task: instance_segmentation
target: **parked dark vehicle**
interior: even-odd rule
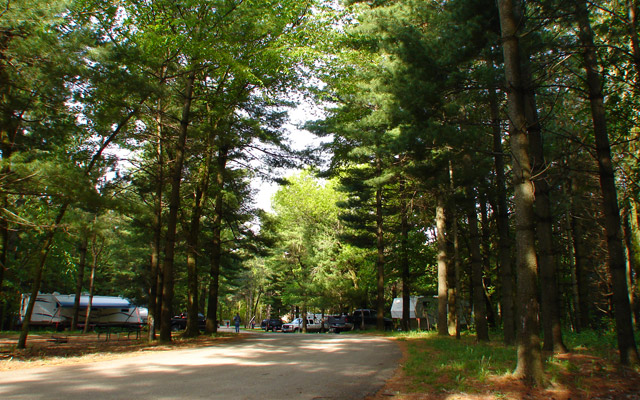
[[[329,328],[329,332],[338,333],[345,331],[349,331],[353,329],[353,324],[350,317],[346,315],[340,315],[336,316],[329,316],[327,322]]]
[[[369,329],[377,327],[377,311],[373,309],[358,309],[353,312],[351,320],[354,329]],[[393,322],[392,319],[384,317],[384,326],[385,330],[391,330],[393,326]]]
[[[186,329],[187,321],[188,318],[186,313],[182,313],[171,318],[171,331],[177,331]],[[206,317],[202,314],[198,312],[198,329],[204,331],[206,328]]]
[[[261,325],[262,329],[263,329],[268,332],[270,330],[274,332],[279,331],[277,330],[282,330],[283,321],[279,318],[269,318],[271,319],[266,319],[262,321]]]

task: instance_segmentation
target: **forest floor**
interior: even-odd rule
[[[420,361],[419,354],[426,354],[429,360],[434,360],[440,355],[451,360],[454,354],[443,354],[442,348],[423,338],[410,338],[395,338],[403,352],[403,357],[395,374],[379,392],[366,400],[446,400],[525,399],[529,400],[548,399],[560,400],[579,399],[640,399],[640,373],[638,369],[622,368],[612,359],[604,358],[581,351],[555,356],[547,355],[546,370],[549,381],[545,387],[531,388],[504,372],[487,364],[480,375],[461,364],[460,371],[452,374],[450,362],[441,364]],[[113,335],[108,341],[94,334],[68,334],[34,333],[29,336],[27,350],[16,350],[18,334],[0,334],[0,371],[34,367],[100,361],[125,357],[146,352],[219,345],[232,340],[237,340],[243,336],[223,333],[215,337],[203,336],[192,339],[181,339],[177,337],[169,344],[149,343],[145,340]],[[428,368],[417,373],[415,368],[407,367],[417,358],[419,364]],[[460,352],[459,348],[451,348],[453,352]],[[477,363],[484,363],[485,355]],[[490,344],[498,349],[500,344]]]
[[[530,387],[514,377],[502,367],[494,367],[486,355],[478,355],[476,360],[469,360],[473,364],[485,364],[484,371],[477,372],[475,365],[470,368],[468,360],[459,364],[457,355],[463,352],[458,348],[443,351],[441,346],[434,346],[430,341],[423,338],[404,338],[397,340],[403,351],[403,357],[393,378],[387,381],[386,386],[375,395],[365,400],[487,400],[492,399],[535,400],[622,399],[640,400],[640,368],[631,368],[621,367],[615,360],[596,356],[580,349],[566,354],[545,354],[545,372],[547,381],[544,387]],[[506,347],[500,343],[482,344],[482,346],[496,349],[495,355]],[[464,346],[473,353],[474,343],[467,342]],[[423,367],[417,370],[412,365],[417,359]],[[418,354],[425,354],[428,359],[424,361]],[[515,366],[515,360],[510,360],[507,365]],[[434,361],[441,357],[444,361]],[[509,352],[515,353],[512,347]]]
[[[81,334],[77,333],[33,333],[29,335],[26,349],[18,350],[16,346],[19,334],[15,333],[8,334],[0,333],[0,371],[54,365],[63,365],[112,359],[131,356],[143,352],[158,351],[209,346],[239,339],[238,335],[223,333],[214,337],[205,335],[190,339],[173,338],[171,343],[163,344],[156,342],[150,343],[142,339],[136,339],[134,335],[112,335],[108,341],[103,335],[99,337],[96,333]]]

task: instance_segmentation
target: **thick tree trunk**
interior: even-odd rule
[[[622,240],[620,212],[618,204],[613,165],[607,129],[606,114],[604,103],[603,87],[587,6],[584,0],[576,1],[576,12],[580,41],[583,47],[583,56],[593,121],[601,190],[603,197],[603,208],[607,238],[609,268],[612,281],[617,336],[621,365],[638,364],[639,360],[633,329],[625,269],[625,261]]]
[[[532,173],[534,177],[536,232],[538,247],[538,262],[541,284],[541,316],[544,335],[543,350],[552,351],[556,353],[567,353],[567,348],[563,342],[559,309],[556,264],[556,258],[553,247],[553,219],[549,194],[550,189],[545,174],[547,167],[545,159],[541,125],[538,116],[534,90],[529,69],[529,62],[526,58],[523,70],[523,84],[526,89],[524,102],[532,165]]]
[[[529,147],[524,106],[524,92],[521,79],[518,29],[522,22],[512,0],[498,0],[505,67],[507,100],[510,123],[510,135],[513,160],[513,180],[515,195],[515,213],[516,235],[518,324],[517,341],[517,365],[513,375],[528,383],[541,385],[544,381],[538,324],[539,308],[537,297],[537,259],[535,246],[534,217],[534,194],[531,178],[531,164],[529,158]]]
[[[437,245],[438,253],[437,257],[438,295],[438,305],[437,328],[439,335],[449,336],[447,317],[448,294],[447,269],[447,252],[446,231],[445,204],[444,194],[439,190],[436,194],[436,217],[437,239]]]
[[[82,293],[82,289],[84,280],[84,275],[86,262],[86,258],[88,247],[88,239],[86,235],[84,235],[78,248],[79,250],[79,259],[77,275],[76,280],[76,285],[74,302],[72,314],[71,331],[77,330],[78,326],[79,315],[80,305],[80,298]]]
[[[221,235],[223,216],[223,193],[225,181],[224,176],[228,155],[228,149],[225,147],[221,147],[218,152],[216,175],[216,188],[215,207],[212,225],[212,238],[211,261],[209,295],[206,328],[207,333],[213,333],[217,332],[217,313],[221,254],[222,250]]]
[[[169,213],[167,219],[167,226],[163,267],[163,296],[161,314],[161,322],[160,339],[163,343],[171,341],[171,318],[174,288],[174,259],[177,223],[180,204],[180,191],[182,176],[182,171],[185,155],[187,134],[190,121],[190,115],[192,99],[193,87],[196,75],[195,69],[189,73],[187,78],[184,93],[184,99],[180,124],[180,128],[175,150],[175,156],[173,168],[171,175],[171,192],[169,198]]]

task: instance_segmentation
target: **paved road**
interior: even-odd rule
[[[102,362],[0,372],[0,399],[93,400],[120,399],[151,400],[178,399],[361,399],[379,390],[394,372],[401,354],[398,345],[387,339],[362,335],[300,334],[271,333],[267,334],[250,334],[238,341],[205,348],[159,352]]]

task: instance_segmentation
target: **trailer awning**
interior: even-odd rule
[[[92,303],[92,308],[118,308],[123,309],[136,307],[127,299],[118,297],[106,296],[93,296]],[[74,307],[75,295],[56,295],[56,298],[61,307],[66,308]],[[80,307],[87,307],[89,300],[89,295],[80,295]]]

